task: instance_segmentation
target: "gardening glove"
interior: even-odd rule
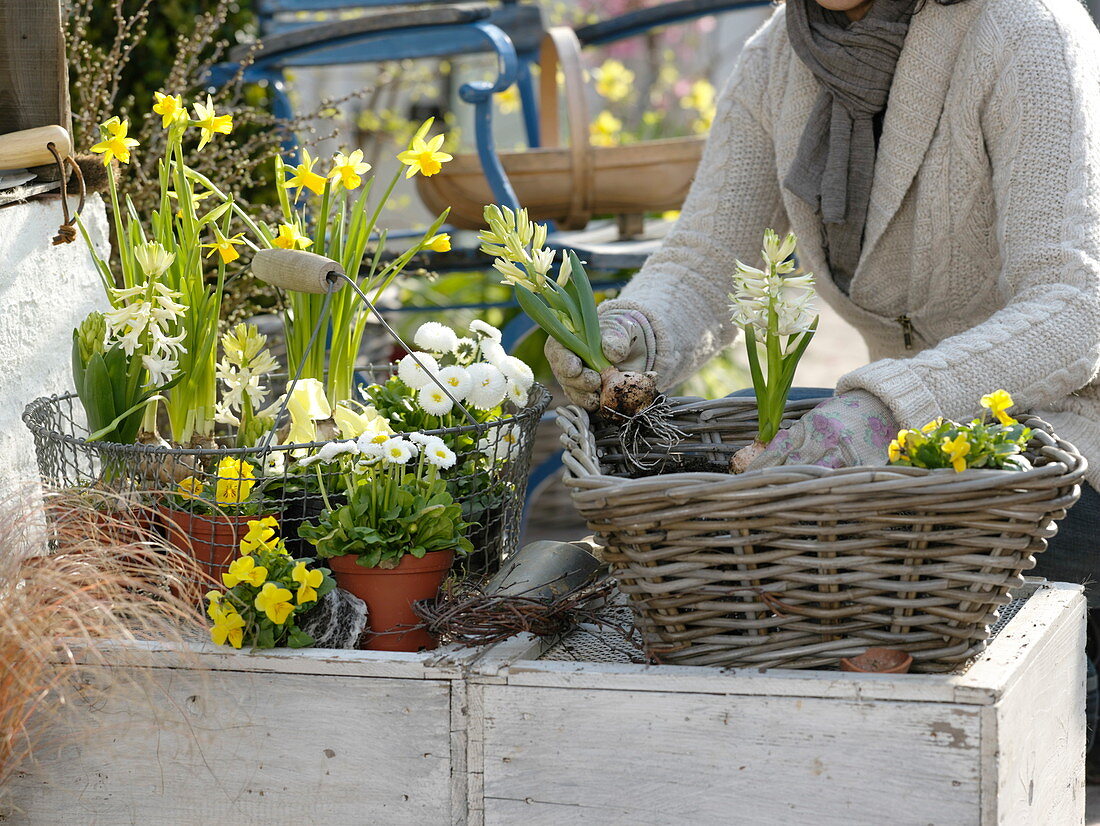
[[[811,464],[831,468],[886,464],[888,446],[900,427],[889,408],[875,396],[862,389],[843,393],[820,404],[807,413],[789,429],[780,430],[765,450],[749,464],[748,471],[783,465]]]
[[[637,310],[625,309],[612,309],[599,314],[603,353],[612,364],[622,371],[646,372],[652,369],[656,359],[656,343],[655,336],[646,316]],[[552,371],[570,402],[590,411],[598,410],[601,381],[598,373],[585,365],[579,357],[551,337],[547,339],[544,351]]]

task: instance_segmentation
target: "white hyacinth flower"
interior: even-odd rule
[[[155,278],[167,271],[175,259],[175,254],[167,252],[162,245],[157,242],[150,242],[137,246],[134,251],[135,258],[146,276],[150,278]]]
[[[444,391],[433,383],[429,383],[421,387],[417,395],[417,400],[421,408],[427,413],[434,416],[444,416],[451,412],[454,402]]]
[[[502,334],[500,330],[484,321],[480,320],[473,320],[469,326],[469,331],[482,339],[490,339],[498,343],[502,342]]]
[[[525,393],[534,385],[534,373],[528,364],[513,356],[505,356],[500,363],[493,362],[509,381],[521,387]]]
[[[453,364],[440,370],[437,377],[455,399],[461,400],[466,397],[472,383],[468,371],[462,367]]]
[[[478,362],[468,367],[468,372],[471,379],[471,387],[467,395],[468,400],[473,407],[483,410],[491,410],[503,402],[507,389],[507,380],[501,371],[491,364],[484,362]]]
[[[448,354],[453,352],[458,342],[457,334],[449,327],[438,322],[429,321],[419,327],[414,336],[414,343],[423,350],[436,354]]]
[[[398,365],[398,376],[409,387],[417,390],[426,385],[431,383],[431,379],[425,369],[434,374],[438,372],[439,367],[436,359],[426,352],[414,352],[401,359]]]
[[[179,369],[178,361],[170,356],[147,354],[142,357],[142,363],[150,375],[147,385],[155,387],[165,384],[175,377]]]

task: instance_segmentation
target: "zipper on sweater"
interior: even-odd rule
[[[904,340],[905,349],[910,350],[913,346],[913,326],[911,320],[908,315],[903,314],[896,319],[897,323],[901,326]]]

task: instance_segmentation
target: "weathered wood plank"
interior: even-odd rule
[[[0,812],[0,820],[37,826],[64,824],[332,823],[451,824],[451,749],[450,683],[446,681],[371,679],[242,672],[193,672],[166,669],[154,673],[142,692],[115,688],[90,706],[72,709],[82,722],[99,726],[55,754],[39,754],[40,764],[33,773],[14,782],[11,801],[23,814]],[[99,669],[93,679],[117,687],[114,675]]]
[[[978,823],[980,708],[942,703],[857,702],[811,698],[724,696],[654,692],[600,691],[485,685],[484,797],[486,826],[577,823],[626,824],[828,824],[949,824],[956,826]]]
[[[67,65],[62,30],[60,0],[0,0],[0,134],[55,124],[71,131]]]

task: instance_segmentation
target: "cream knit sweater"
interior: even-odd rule
[[[657,338],[657,370],[664,386],[673,387],[734,339],[727,298],[735,260],[755,261],[766,226],[797,233],[802,265],[817,274],[820,295],[862,333],[873,361],[841,378],[837,390],[865,389],[885,401],[903,426],[920,426],[940,415],[957,419],[973,416],[980,396],[1003,386],[1022,409],[1035,409],[1090,460],[1090,483],[1100,488],[1100,90],[1100,36],[1078,0],[968,0],[948,7],[929,0],[912,22],[892,86],[881,137],[862,255],[847,297],[832,284],[822,250],[822,227],[809,207],[782,187],[819,86],[790,49],[782,6],[747,45],[719,104],[709,142],[680,219],[661,248],[616,299],[603,306],[636,308],[649,318]]]

